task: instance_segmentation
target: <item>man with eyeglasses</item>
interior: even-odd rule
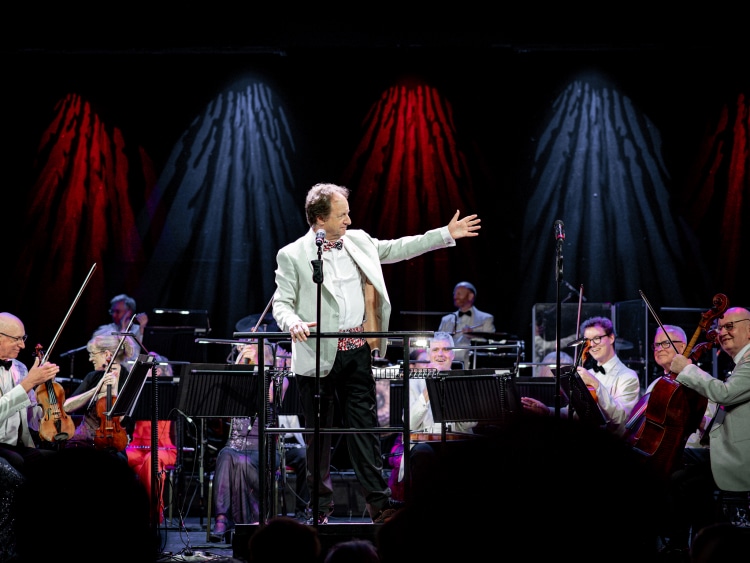
[[[681,327],[674,325],[664,325],[656,330],[653,346],[654,358],[655,362],[662,368],[665,375],[670,373],[672,359],[678,354],[683,354],[687,345],[687,337],[685,332]],[[705,446],[700,443],[706,426],[714,415],[716,410],[716,403],[709,400],[703,417],[698,428],[687,439],[685,448],[698,448],[705,451]],[[661,377],[654,379],[645,392],[649,395]],[[696,452],[688,451],[687,456],[697,455],[702,456],[705,452]]]
[[[37,404],[34,389],[39,385],[53,379],[59,371],[59,367],[55,364],[47,362],[40,366],[39,359],[35,358],[31,370],[17,358],[21,350],[25,348],[26,336],[24,326],[19,318],[3,311],[0,315],[0,457],[4,458],[21,473],[25,473],[25,465],[32,462],[53,451],[37,448],[28,426],[38,429],[42,413]]]
[[[694,364],[692,360],[680,354],[674,354],[668,370],[676,375],[676,381],[695,391],[717,405],[715,414],[706,426],[702,442],[708,441],[707,455],[693,459],[691,464],[683,466],[671,475],[669,482],[671,530],[667,532],[668,548],[673,551],[687,551],[690,539],[700,528],[715,520],[718,511],[713,500],[713,494],[717,488],[723,491],[750,493],[750,311],[740,307],[728,308],[716,324],[717,340],[722,350],[734,360],[735,367],[724,381],[717,379]]]
[[[149,319],[146,313],[140,313],[136,314],[136,304],[135,299],[125,294],[119,294],[111,299],[109,313],[112,317],[112,323],[100,326],[94,333],[94,335],[101,334],[109,335],[113,333],[131,332],[136,339],[142,342],[145,329]],[[127,361],[135,361],[140,353],[141,347],[135,340],[131,339],[131,343],[133,348],[133,355],[124,359]],[[132,318],[134,319],[129,331],[127,330]]]
[[[616,338],[612,321],[607,317],[597,316],[585,320],[580,327],[588,354],[595,364],[591,371],[582,366],[577,367],[577,372],[585,383],[595,394],[597,403],[606,421],[606,429],[620,436],[624,434],[626,424],[635,405],[640,397],[640,383],[637,373],[622,362],[617,355],[614,347]],[[528,412],[548,414],[553,411],[539,400],[528,397],[521,397],[522,405]],[[567,417],[567,407],[560,413]]]

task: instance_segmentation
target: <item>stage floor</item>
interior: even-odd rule
[[[228,535],[223,542],[215,542],[207,541],[206,518],[192,517],[185,518],[183,527],[178,526],[177,519],[170,525],[169,521],[160,531],[161,547],[159,562],[202,561],[214,561],[218,563],[232,557],[242,560],[246,559],[246,550],[247,542],[258,527],[257,525],[239,525],[232,534]],[[379,526],[373,524],[369,518],[360,518],[348,517],[331,517],[328,524],[317,528],[324,553],[334,543],[351,539],[368,539],[375,542],[375,535]]]

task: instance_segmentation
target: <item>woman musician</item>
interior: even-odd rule
[[[124,363],[133,353],[132,345],[129,340],[115,335],[96,333],[87,344],[90,359],[95,369],[86,375],[79,386],[65,402],[64,409],[69,413],[82,412],[84,418],[77,427],[73,436],[68,441],[65,447],[97,447],[97,433],[103,423],[101,409],[101,400],[108,397],[108,393],[114,398],[127,380],[129,372]],[[116,433],[126,432],[123,449],[110,448],[127,462],[125,447],[128,441],[127,436],[132,436],[133,422],[127,417],[123,417],[123,421],[129,421],[123,429],[117,420]],[[109,372],[104,373],[109,365]]]

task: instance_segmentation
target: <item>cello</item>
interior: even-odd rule
[[[637,453],[645,455],[648,463],[653,466],[657,473],[665,477],[674,471],[683,452],[687,439],[699,426],[707,405],[707,399],[676,381],[676,374],[668,373],[658,380],[646,402],[643,422],[629,441]],[[702,331],[708,332],[712,321],[722,317],[729,304],[726,295],[718,294],[713,297],[712,307],[704,313],[698,327],[683,352],[684,357],[690,357],[697,340]],[[664,328],[642,291],[641,295],[658,324]],[[703,351],[707,347],[702,345],[699,349]]]
[[[64,390],[60,384],[52,381],[47,381],[34,388],[37,401],[42,408],[44,415],[40,422],[39,433],[40,438],[46,441],[59,443],[68,439],[75,432],[75,424],[65,411],[63,407],[65,400]],[[82,293],[89,281],[97,265],[94,263],[69,309],[63,321],[45,354],[40,343],[36,347],[36,354],[39,359],[39,366],[48,360],[50,354]]]

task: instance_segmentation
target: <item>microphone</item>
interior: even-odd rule
[[[325,230],[321,229],[316,232],[316,241],[315,241],[317,246],[320,247],[322,246],[325,239]]]
[[[555,236],[556,241],[560,244],[565,241],[564,225],[561,220],[557,220],[554,222]]]
[[[577,347],[587,342],[589,339],[584,337],[572,342],[567,346],[569,347]]]
[[[184,417],[189,424],[193,424],[193,419],[189,416],[179,409],[175,409],[177,413],[178,413]]]

